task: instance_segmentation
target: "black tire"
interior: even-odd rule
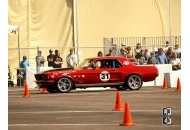
[[[50,93],[57,93],[57,89],[55,88],[46,88],[46,90]]]
[[[140,75],[137,75],[133,74],[135,75],[130,75],[127,79],[126,83],[129,89],[132,90],[138,90],[142,87],[143,81]]]
[[[71,91],[72,87],[73,89],[73,84],[72,80],[66,77],[62,77],[64,78],[60,78],[57,82],[57,90],[62,93],[67,93],[67,92]]]
[[[128,88],[128,87],[124,85],[122,86],[118,86],[114,87],[118,90],[122,90],[120,91],[125,90]]]

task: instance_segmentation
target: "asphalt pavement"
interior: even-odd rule
[[[29,97],[24,97],[24,87],[9,87],[8,92],[8,129],[11,130],[123,130],[129,128],[133,130],[161,130],[165,129],[170,130],[181,130],[181,91],[175,91],[175,88],[162,89],[162,87],[154,86],[152,87],[143,87],[139,90],[135,91],[128,90],[124,91],[119,91],[119,99],[118,96],[118,92],[116,89],[100,90],[88,90],[72,91],[68,93],[42,93],[42,90],[29,90]],[[119,126],[121,124],[127,123],[135,123],[135,126]],[[118,101],[122,110],[114,111],[117,106],[118,108]],[[126,109],[126,102],[129,105]],[[165,114],[163,110],[167,110]]]

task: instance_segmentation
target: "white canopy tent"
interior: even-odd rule
[[[8,25],[8,31],[12,33],[13,32],[15,32],[19,30],[18,26]]]
[[[18,48],[19,62],[19,67],[20,65],[20,49],[19,36],[19,31],[20,31],[18,26],[10,25],[8,25],[8,33],[12,33],[16,34],[17,32],[18,38]]]

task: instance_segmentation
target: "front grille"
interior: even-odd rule
[[[41,74],[35,74],[35,78],[37,81],[42,80],[43,80],[43,78]]]

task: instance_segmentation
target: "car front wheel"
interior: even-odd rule
[[[72,89],[73,85],[73,83],[71,79],[67,78],[60,78],[57,82],[57,89],[59,92],[64,93],[68,92]]]
[[[142,76],[136,75],[130,75],[127,79],[127,85],[130,90],[137,90],[141,88],[143,83],[143,81],[141,77]]]

